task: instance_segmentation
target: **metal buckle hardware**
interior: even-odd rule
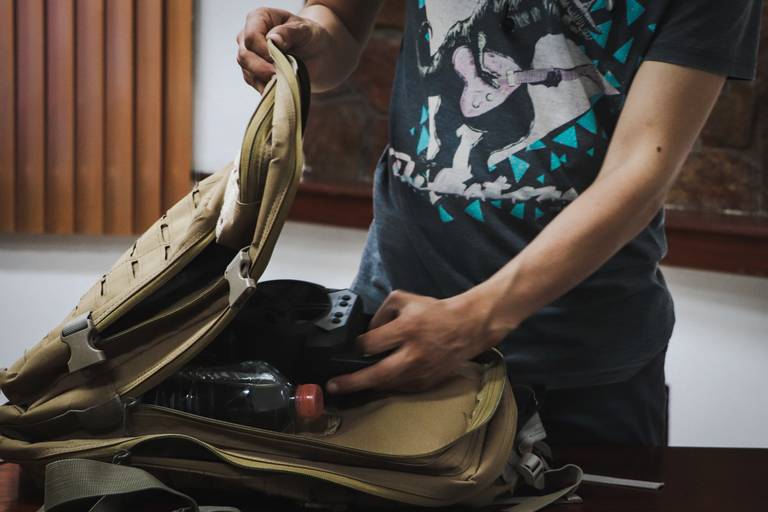
[[[235,308],[241,305],[251,296],[255,289],[256,283],[249,275],[250,263],[250,259],[248,253],[248,246],[239,251],[232,261],[228,265],[225,271],[224,276],[229,286],[229,304],[230,308]]]
[[[90,311],[74,319],[62,328],[61,335],[62,342],[68,345],[70,350],[70,357],[68,363],[69,372],[73,373],[79,370],[93,365],[102,363],[106,358],[104,352],[94,347],[93,343],[97,338]]]

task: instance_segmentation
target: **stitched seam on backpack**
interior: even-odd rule
[[[157,273],[149,276],[132,287],[128,291],[113,299],[114,303],[110,307],[93,319],[96,324],[108,315],[122,305],[129,296],[133,295],[141,288],[157,277]],[[176,252],[176,256],[165,266],[164,271],[176,263],[180,259],[186,249],[202,240],[207,236],[214,232],[215,224],[214,226],[207,230],[200,236],[192,239],[178,248]],[[200,212],[190,221],[190,226],[203,216]],[[182,201],[190,197],[188,194]]]

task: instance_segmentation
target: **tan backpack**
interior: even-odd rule
[[[148,229],[85,294],[67,318],[0,376],[0,385],[9,402],[0,407],[0,458],[19,463],[46,487],[46,511],[81,503],[96,510],[138,510],[134,501],[147,492],[165,492],[169,499],[197,511],[195,502],[168,487],[254,490],[321,504],[489,505],[501,495],[510,498],[524,481],[540,496],[523,500],[522,510],[535,510],[571,492],[578,484],[581,472],[573,466],[550,471],[535,448],[544,435],[534,416],[517,433],[518,413],[501,354],[492,350],[468,364],[435,390],[413,394],[392,393],[340,410],[341,422],[337,432],[323,437],[264,430],[141,403],[141,396],[179,370],[216,339],[249,297],[266,266],[297,189],[302,167],[302,113],[306,114],[308,88],[299,85],[297,61],[269,45],[276,71],[247,127],[238,164],[231,164],[203,181]],[[240,182],[233,215],[216,229],[230,176]]]

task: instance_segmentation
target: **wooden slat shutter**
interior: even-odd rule
[[[133,27],[134,1],[106,1],[106,146],[106,164],[104,180],[104,210],[105,230],[110,233],[128,233],[132,232],[133,206],[133,137],[134,133],[133,116],[134,85],[132,80],[134,72],[134,48]]]
[[[53,233],[72,233],[74,229],[74,203],[75,199],[74,176],[74,68],[75,61],[74,40],[74,0],[46,0],[46,137],[45,198],[45,231]]]
[[[0,232],[118,234],[141,232],[189,190],[191,178],[193,0],[0,0]]]
[[[162,207],[162,176],[157,170],[162,168],[163,74],[163,44],[162,3],[155,0],[138,0],[137,4],[136,91],[136,164],[134,207],[134,226],[148,226],[160,216]]]
[[[15,107],[15,71],[14,4],[13,0],[0,0],[0,232],[9,232],[14,230],[15,224],[15,176],[16,160]]]
[[[44,38],[39,36],[44,33],[44,0],[23,0],[15,2],[16,98],[15,118],[16,124],[16,151],[15,224],[17,231],[41,234],[44,230],[45,117],[45,51]]]
[[[105,51],[104,38],[105,26],[104,22],[105,8],[103,0],[78,0],[76,6],[76,60],[76,143],[75,187],[76,193],[75,224],[77,232],[87,234],[98,234],[104,232],[104,186],[105,124],[104,120],[105,92]]]
[[[166,129],[164,135],[165,152],[164,159],[164,168],[168,171],[164,174],[163,189],[163,197],[166,204],[172,203],[188,191],[192,162],[192,126],[193,122],[191,105],[192,89],[192,46],[187,42],[192,40],[192,11],[189,5],[189,0],[166,0],[166,31],[164,88]]]

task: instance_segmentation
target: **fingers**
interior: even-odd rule
[[[363,354],[370,355],[380,354],[381,353],[399,346],[402,342],[402,335],[399,324],[395,322],[391,322],[358,336],[356,340],[358,348]]]
[[[343,394],[355,392],[373,388],[383,388],[382,383],[396,382],[399,375],[403,372],[404,364],[402,351],[398,351],[382,360],[374,365],[356,372],[336,377],[330,380],[326,385],[326,389],[329,393],[336,394]]]
[[[301,47],[309,43],[312,33],[310,26],[306,23],[299,20],[288,22],[273,28],[266,34],[266,38],[271,40],[283,51]]]
[[[390,293],[374,315],[369,325],[369,329],[372,330],[377,328],[395,319],[399,314],[404,302],[409,294],[400,290],[395,290]]]
[[[350,374],[338,376],[328,381],[325,388],[329,394],[344,394],[373,389],[379,390],[392,389],[404,391],[422,391],[432,387],[444,379],[455,369],[455,365],[437,366],[426,361],[424,355],[418,356],[414,355],[412,351],[402,347],[374,365]]]
[[[266,34],[276,27],[286,22],[293,16],[290,12],[278,9],[268,8],[259,8],[248,13],[245,26],[243,30],[244,36],[243,41],[246,48],[268,62],[271,61],[267,47]]]
[[[386,299],[375,313],[368,326],[369,331],[374,330],[396,319],[399,314],[399,307],[387,299]]]
[[[264,86],[274,73],[274,66],[255,53],[247,49],[244,42],[245,36],[242,30],[237,37],[238,48],[237,61],[242,69],[244,79],[250,85],[262,92]]]
[[[266,84],[274,73],[274,67],[271,62],[267,46],[266,35],[270,30],[284,22],[292,16],[290,12],[276,9],[262,8],[249,12],[244,29],[238,34],[236,39],[238,47],[237,60],[242,69],[244,80],[249,84],[261,92]]]
[[[400,311],[404,304],[406,293],[396,290],[391,292],[376,312],[369,325],[369,331],[357,337],[356,341],[359,349],[362,353],[371,355],[381,353],[396,347],[402,343],[402,334],[399,323],[394,322],[400,314]]]

